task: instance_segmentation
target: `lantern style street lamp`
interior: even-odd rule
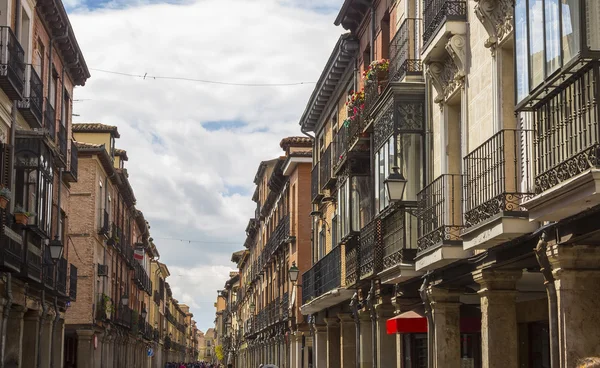
[[[121,298],[121,302],[123,306],[128,306],[129,300],[129,298],[127,294],[124,294]]]
[[[399,167],[393,167],[392,169],[393,171],[384,181],[389,200],[392,201],[397,201],[402,200],[406,186],[407,182],[405,178],[402,173],[398,172]]]
[[[56,237],[51,241],[48,243],[51,259],[56,263],[62,256],[64,248],[63,244],[58,238],[58,236],[54,236]]]
[[[254,303],[251,303],[249,306],[250,313],[253,314],[254,314],[255,310],[256,307]]]
[[[147,312],[145,308],[144,307],[141,311],[141,315],[142,319],[144,319],[145,321],[147,314]]]
[[[293,262],[291,267],[289,268],[288,273],[289,280],[294,284],[297,282],[299,274],[299,270],[295,263],[296,262]]]

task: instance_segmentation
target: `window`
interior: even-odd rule
[[[370,177],[366,176],[356,176],[351,178],[351,207],[352,231],[359,231],[371,221],[372,215],[372,204],[369,191],[370,185]]]
[[[57,96],[56,95],[56,91],[58,83],[57,79],[58,75],[53,65],[51,69],[52,76],[50,80],[49,93],[49,100],[50,104],[53,108],[56,107],[56,100]]]
[[[331,243],[332,248],[335,248],[338,244],[339,240],[338,239],[338,223],[337,212],[336,210],[336,215],[332,218],[331,223]]]
[[[64,94],[64,100],[62,101],[61,108],[61,125],[66,128],[68,119],[69,113],[70,98],[68,93],[65,89]]]

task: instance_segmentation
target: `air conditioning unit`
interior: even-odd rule
[[[103,276],[107,277],[108,275],[109,270],[108,269],[108,265],[106,265],[98,264],[98,272],[97,270],[98,276]]]

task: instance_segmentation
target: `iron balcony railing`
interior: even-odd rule
[[[56,291],[60,294],[67,296],[67,280],[68,262],[64,257],[58,260],[57,264]]]
[[[302,283],[303,287],[302,292],[302,304],[306,304],[313,299],[318,297],[332,290],[341,286],[341,258],[340,247],[336,247],[321,259],[302,275]]]
[[[281,318],[286,321],[289,317],[289,293],[287,292],[283,294],[281,301],[281,306],[282,314]]]
[[[47,250],[42,251],[43,257],[42,256],[43,275],[43,279],[44,285],[48,288],[53,290],[55,287],[55,265],[51,257],[49,249],[45,249]]]
[[[536,129],[535,142],[535,193],[539,194],[592,168],[600,168],[600,130],[598,126],[599,113],[598,97],[600,93],[600,85],[597,81],[600,77],[600,63],[593,63],[591,68],[583,72],[560,92],[537,106],[534,113]]]
[[[23,97],[17,104],[20,111],[24,118],[34,127],[41,127],[43,119],[42,113],[43,101],[43,84],[33,65],[29,64],[26,67],[26,82]]]
[[[49,137],[53,140],[56,138],[56,116],[54,107],[50,103],[49,99],[45,97],[45,104],[44,102],[45,107],[44,114],[44,127]]]
[[[417,226],[416,207],[401,207],[382,220],[383,260],[383,268],[386,269],[401,264],[412,264],[416,255],[417,243]]]
[[[59,127],[58,132],[58,143],[59,151],[63,158],[64,162],[67,162],[68,157],[67,154],[67,134],[66,127],[61,123],[59,123],[58,126]]]
[[[337,172],[347,155],[348,145],[348,126],[344,123],[339,129],[333,138],[332,165],[333,173]]]
[[[382,222],[380,218],[375,218],[361,230],[358,252],[359,270],[359,275],[361,279],[377,274],[382,268]]]
[[[110,231],[109,218],[109,214],[106,209],[101,209],[99,214],[100,218],[99,234],[103,235],[108,236]]]
[[[115,322],[120,325],[127,328],[131,328],[132,324],[132,310],[127,306],[119,305],[116,311]]]
[[[462,222],[462,203],[461,198],[462,190],[462,176],[455,174],[445,174],[440,176],[428,185],[421,191],[417,195],[418,217],[418,251],[422,252],[442,244],[461,242],[460,236],[463,225]]]
[[[71,141],[71,145],[68,166],[68,171],[67,173],[71,176],[73,181],[77,181],[78,177],[78,149],[76,144],[75,141]]]
[[[321,188],[319,181],[320,167],[320,162],[316,162],[312,170],[311,175],[311,201],[314,203],[318,202],[322,197]]]
[[[109,320],[113,318],[117,321],[120,314],[117,310],[117,315],[113,317],[112,315],[112,307],[114,304],[111,298],[107,295],[102,293],[98,293],[96,300],[96,312],[95,316],[96,320],[101,321]],[[125,308],[127,307],[122,307]]]
[[[345,242],[344,246],[345,254],[345,286],[349,287],[355,284],[359,280],[360,276],[360,269],[359,271],[360,263],[360,236],[353,236]]]
[[[464,158],[465,175],[464,179],[465,221],[465,228],[474,226],[498,215],[527,217],[526,210],[521,207],[521,202],[532,194],[521,189],[523,181],[527,182],[529,175],[529,154],[523,154],[532,147],[531,137],[532,131],[509,129],[504,129],[495,134]]]
[[[332,166],[332,155],[331,157],[332,149],[331,143],[325,150],[322,154],[319,163],[320,174],[319,185],[321,189],[327,189],[332,182],[333,177]]]
[[[21,100],[23,95],[25,78],[25,72],[24,51],[22,47],[10,27],[3,25],[0,29],[0,86],[11,100]]]
[[[406,75],[422,75],[423,70],[422,63],[420,59],[419,40],[419,34],[421,27],[421,19],[407,18],[403,22],[394,37],[390,43],[389,82],[402,81]]]
[[[16,272],[20,271],[23,264],[23,255],[22,238],[17,233],[7,226],[0,224],[1,228],[0,239],[0,261],[3,269]]]
[[[262,253],[264,256],[264,264],[268,263],[271,257],[271,255],[277,251],[281,245],[285,244],[288,240],[290,236],[290,223],[289,214],[280,219],[275,229],[269,238]]]
[[[36,254],[29,249],[27,252],[27,263],[26,268],[28,277],[36,282],[41,283],[42,281],[42,257]]]
[[[424,19],[423,44],[427,45],[435,36],[440,27],[448,21],[465,21],[467,9],[466,1],[446,0],[424,0],[424,9],[423,13]]]
[[[69,298],[73,301],[75,301],[77,297],[77,267],[72,264],[70,264],[69,277]]]
[[[361,113],[365,120],[361,119],[362,127],[364,129],[368,122],[367,119],[378,100],[380,95],[383,91],[388,82],[388,72],[384,73],[376,74],[374,79],[365,81],[365,98],[363,111]],[[358,133],[362,133],[362,130]]]

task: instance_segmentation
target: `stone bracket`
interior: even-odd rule
[[[498,43],[504,39],[509,34],[513,31],[513,18],[514,0],[475,0],[476,4],[475,3],[474,11],[477,17],[483,25],[487,32],[489,37],[484,44],[486,48],[491,48],[493,53]]]

